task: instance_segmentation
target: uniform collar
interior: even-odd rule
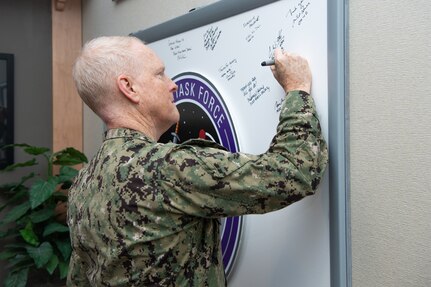
[[[107,140],[117,138],[130,138],[143,140],[149,142],[154,142],[154,140],[153,140],[144,134],[138,131],[132,129],[124,128],[116,128],[112,129],[109,129],[109,130],[105,132],[105,136],[104,140]]]

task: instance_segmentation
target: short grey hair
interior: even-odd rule
[[[115,86],[116,78],[123,73],[135,75],[143,65],[136,60],[139,51],[135,48],[137,43],[143,44],[138,38],[127,36],[104,36],[93,39],[85,44],[73,67],[73,77],[78,93],[84,102],[97,114],[99,109],[106,103],[106,97],[115,94],[116,90]]]

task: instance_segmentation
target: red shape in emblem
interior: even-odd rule
[[[206,139],[206,133],[204,129],[201,129],[199,132],[199,138],[204,139]]]

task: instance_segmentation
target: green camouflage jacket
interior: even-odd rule
[[[219,218],[223,217],[250,214],[260,214],[280,209],[314,193],[321,179],[328,160],[327,147],[322,136],[312,97],[303,92],[294,91],[287,95],[282,108],[277,132],[267,152],[260,155],[240,153],[230,153],[212,142],[201,140],[192,140],[182,144],[159,144],[141,133],[130,129],[113,129],[108,131],[104,142],[97,154],[80,172],[69,192],[68,222],[70,229],[73,250],[68,278],[68,286],[226,286],[219,236]]]

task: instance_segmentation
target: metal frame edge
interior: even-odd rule
[[[328,58],[329,122],[329,142],[330,162],[329,166],[330,180],[330,223],[331,287],[352,287],[351,256],[350,215],[350,187],[349,128],[350,119],[349,112],[349,91],[348,44],[348,0],[328,1]]]
[[[212,4],[199,8],[188,13],[165,22],[130,34],[130,35],[138,38],[147,43],[153,42],[197,28],[250,10],[275,2],[280,0],[238,0],[232,1],[222,0]]]

